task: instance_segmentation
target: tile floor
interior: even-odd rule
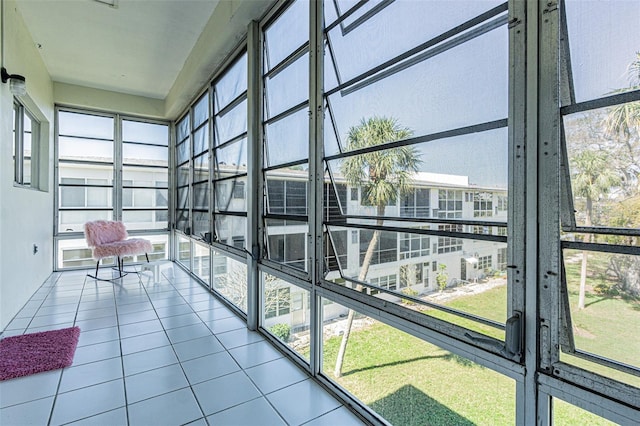
[[[247,330],[243,321],[179,268],[169,263],[163,266],[163,278],[157,284],[149,273],[130,274],[115,283],[94,281],[83,271],[54,273],[31,298],[2,333],[2,337],[78,325],[81,333],[73,365],[67,368],[0,382],[0,424],[4,426],[80,424],[87,425],[303,425],[358,425],[363,423],[293,363],[276,350],[258,333]]]

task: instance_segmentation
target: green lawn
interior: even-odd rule
[[[337,382],[393,424],[402,425],[512,425],[515,418],[515,381],[450,353],[384,324],[376,322],[369,327],[352,332],[344,362],[343,375]],[[588,292],[586,309],[578,311],[577,304],[580,262],[567,265],[568,287],[577,347],[624,362],[639,365],[640,341],[637,337],[640,326],[640,302],[619,297],[601,296]],[[446,305],[480,316],[502,322],[506,320],[506,285],[479,294],[460,297]],[[561,425],[607,425],[611,423],[567,403],[558,400],[554,406],[554,422]],[[640,386],[639,379],[603,367],[565,356],[566,361],[609,376]],[[502,332],[486,327],[431,309],[426,314],[442,318],[498,338],[503,338]],[[324,341],[324,372],[331,378],[341,337],[332,337]],[[597,280],[606,280],[606,259],[596,255],[590,262],[590,286],[595,287]]]

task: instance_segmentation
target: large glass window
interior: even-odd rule
[[[640,199],[640,55],[638,51],[640,40],[634,16],[640,16],[640,3],[586,2],[568,1],[563,4],[560,46],[561,140],[561,150],[564,160],[561,169],[561,255],[563,270],[561,282],[562,308],[558,326],[562,341],[560,361],[575,367],[640,387],[640,347],[637,339],[628,334],[640,328],[640,217],[637,213]],[[565,367],[561,364],[558,370],[565,372]],[[593,33],[592,28],[597,28],[597,36]]]
[[[56,208],[58,221],[56,225],[57,265],[61,268],[84,265],[83,251],[86,247],[85,240],[73,237],[82,236],[84,222],[100,219],[123,221],[129,233],[144,232],[146,238],[153,240],[154,250],[150,257],[168,258],[166,232],[168,228],[169,144],[169,128],[167,124],[122,117],[116,114],[106,114],[61,108],[57,112],[57,126],[58,130],[56,152],[58,202]]]
[[[307,270],[306,253],[308,227],[307,223],[309,135],[308,105],[309,101],[309,1],[297,0],[289,4],[263,28],[263,64],[262,83],[264,94],[263,108],[264,158],[263,172],[266,185],[264,223],[267,227],[266,256],[268,260],[282,264],[286,268]]]
[[[176,192],[177,260],[246,315],[249,320],[310,370],[320,361],[320,380],[336,382],[338,390],[390,424],[527,424],[551,417],[558,423],[603,421],[578,406],[612,419],[631,419],[636,412],[640,370],[637,342],[640,224],[637,220],[639,138],[636,108],[640,98],[637,50],[640,42],[634,19],[640,12],[635,2],[586,2],[566,0],[555,3],[482,1],[391,1],[281,1],[258,26],[252,26],[246,52],[238,50],[176,124]],[[108,177],[67,175],[64,202],[68,207],[109,205]],[[153,202],[148,193],[136,193],[130,178],[124,181],[123,205],[145,207]],[[209,247],[198,241],[206,227],[213,230]],[[322,132],[323,154],[312,147],[318,130]],[[81,263],[86,252],[70,252],[69,261]],[[255,222],[248,206],[259,206]],[[322,199],[322,212],[313,210]]]
[[[226,245],[244,248],[247,235],[247,200],[246,187],[248,167],[247,150],[247,116],[248,110],[247,93],[248,58],[246,52],[239,55],[232,63],[212,84],[213,102],[212,120],[213,124],[213,151],[215,160],[213,166],[214,172],[212,177],[214,190],[214,203],[213,208],[215,232],[215,240]]]
[[[12,120],[13,130],[13,148],[14,174],[14,182],[19,185],[39,189],[38,182],[32,182],[33,170],[37,173],[39,165],[38,157],[38,153],[40,138],[40,122],[16,99],[14,99]]]

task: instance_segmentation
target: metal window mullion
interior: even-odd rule
[[[212,181],[215,169],[214,151],[215,143],[215,132],[216,118],[214,114],[215,110],[214,102],[215,90],[212,82],[208,86],[208,133],[207,155],[208,157],[208,176],[207,180],[209,196],[208,203],[208,210],[207,215],[209,222],[209,245],[212,240],[215,233],[215,216],[214,218],[215,195],[214,186]],[[213,287],[214,280],[213,269],[213,257],[210,250],[209,263],[209,285],[212,290]]]
[[[530,173],[531,182],[527,182],[527,188],[532,188],[536,198],[536,206],[527,204],[527,211],[535,213],[527,218],[529,226],[527,233],[527,288],[536,288],[537,338],[538,374],[551,374],[554,363],[559,360],[560,287],[560,157],[559,68],[559,12],[557,0],[544,3],[535,3],[537,28],[528,34],[530,40],[534,36],[537,43],[538,60],[536,66],[535,90],[528,90],[530,107],[527,111],[529,119],[535,114],[534,123],[528,123],[527,130],[533,133],[527,141],[527,163],[532,173],[537,171],[536,182]],[[553,411],[552,402],[548,395],[537,394],[537,417],[539,424],[551,424]],[[535,296],[533,292],[527,291],[527,298]]]
[[[257,330],[259,326],[261,309],[260,274],[258,267],[258,262],[264,249],[264,231],[261,217],[264,210],[264,202],[262,194],[264,193],[264,184],[263,175],[260,171],[264,163],[263,158],[264,154],[262,117],[263,111],[263,90],[262,67],[263,51],[264,35],[257,21],[252,21],[248,26],[247,49],[248,82],[247,87],[247,154],[248,170],[252,170],[247,179],[247,247],[249,252],[246,257],[246,261],[248,268],[247,281],[247,327],[251,330]]]
[[[14,135],[14,147],[15,151],[14,158],[14,181],[21,185],[24,183],[24,172],[23,168],[24,164],[23,152],[24,140],[24,118],[25,110],[23,105],[14,100],[14,110],[17,105],[17,110],[15,116],[14,126],[15,130]]]
[[[527,158],[525,149],[527,130],[527,85],[528,73],[535,69],[535,63],[531,63],[532,68],[528,69],[528,54],[535,51],[533,46],[528,46],[527,33],[530,28],[535,30],[535,20],[527,20],[527,13],[533,12],[524,1],[511,1],[508,6],[509,22],[509,80],[508,139],[508,181],[507,236],[507,311],[509,316],[520,313],[520,342],[509,342],[510,336],[505,335],[505,344],[512,347],[517,344],[521,345],[521,354],[529,354],[523,357],[526,366],[523,380],[516,382],[516,425],[523,425],[535,423],[537,412],[537,386],[535,378],[535,369],[536,357],[530,355],[535,353],[535,326],[536,322],[535,299],[527,300],[526,271],[526,255],[527,217],[521,213],[527,211]]]
[[[308,226],[310,237],[308,249],[309,255],[309,269],[311,280],[310,315],[311,320],[310,329],[310,370],[314,376],[319,374],[322,369],[322,305],[320,297],[316,291],[316,285],[323,276],[323,201],[324,171],[323,163],[324,147],[323,135],[324,115],[323,83],[324,59],[323,8],[325,3],[321,1],[311,2],[309,21],[309,110],[310,115],[309,138],[309,173],[311,194],[307,199],[309,222]]]
[[[60,241],[59,234],[59,220],[60,214],[59,209],[60,205],[59,186],[59,156],[58,139],[59,141],[58,132],[58,116],[59,110],[57,106],[54,109],[54,148],[53,146],[54,164],[53,177],[54,181],[53,206],[54,210],[53,225],[54,246],[53,249],[53,270],[58,271],[58,249]]]
[[[114,147],[113,158],[113,178],[112,203],[114,220],[123,220],[123,214],[123,150],[122,135],[121,116],[117,114],[113,117],[114,123],[114,138],[113,143]],[[132,200],[132,205],[135,205],[135,201]]]

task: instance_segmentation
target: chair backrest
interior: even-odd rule
[[[128,235],[125,227],[122,222],[118,221],[96,220],[98,221],[92,221],[85,223],[84,228],[85,237],[89,247],[95,247],[107,243],[109,243],[126,239]]]

